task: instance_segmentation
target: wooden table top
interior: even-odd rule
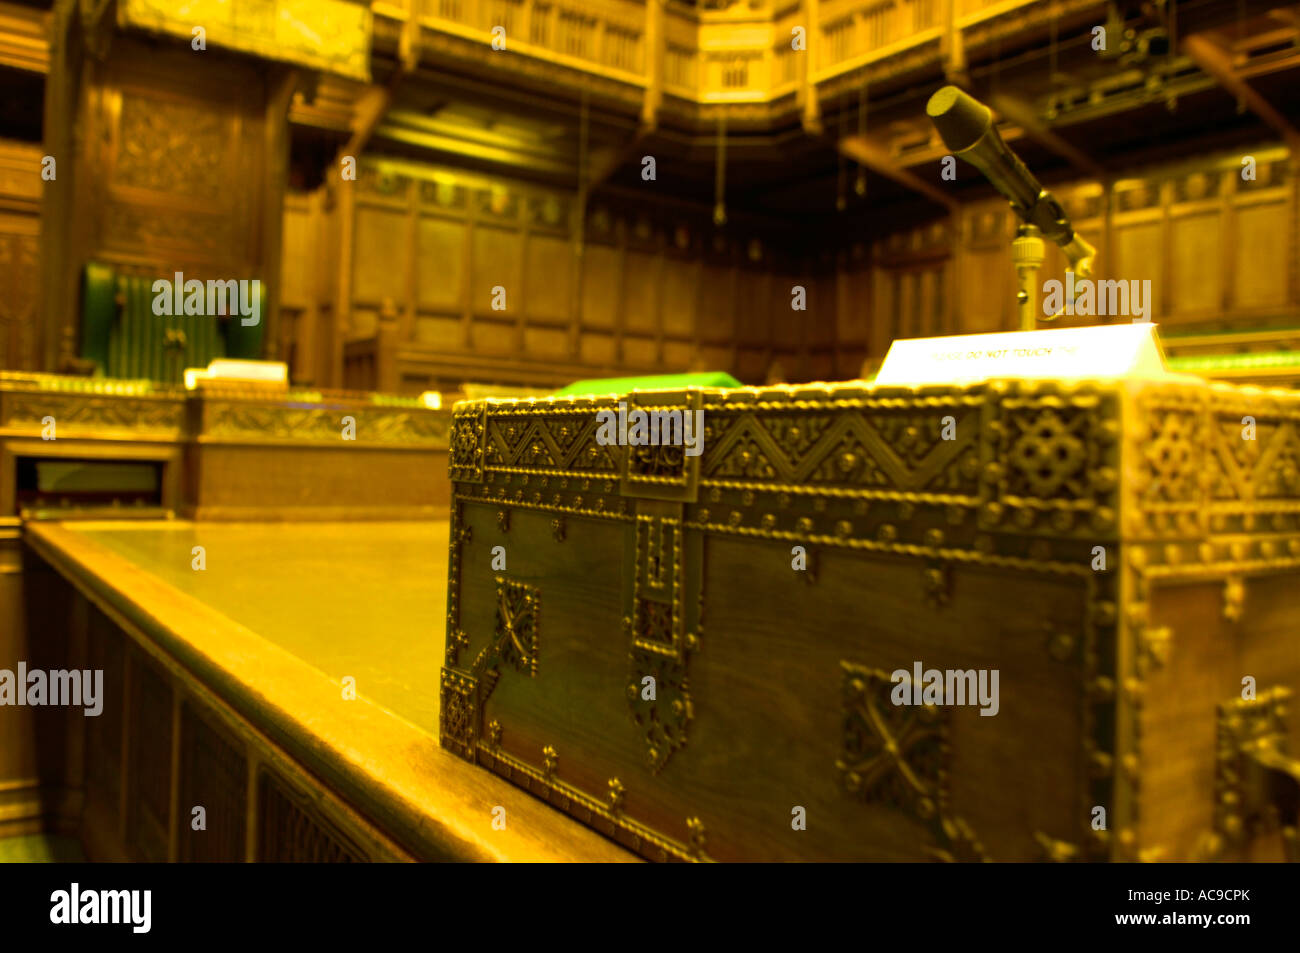
[[[128,636],[151,644],[283,748],[407,849],[427,859],[522,861],[631,861],[634,855],[503,780],[441,748],[437,739],[439,680],[444,641],[448,525],[445,521],[396,523],[208,523],[125,521],[27,522],[25,542],[92,602],[126,621]],[[343,700],[341,684],[347,674],[356,678],[357,699]],[[507,809],[506,830],[494,830],[491,811],[499,805]],[[205,547],[206,570],[192,569],[194,546]]]
[[[340,683],[344,676],[355,677],[358,691],[435,736],[438,730],[440,670],[444,651],[448,522],[330,523],[119,522],[66,523],[67,528],[101,545],[305,661]],[[206,570],[192,569],[193,546],[205,547]]]

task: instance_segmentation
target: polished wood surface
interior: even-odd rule
[[[214,707],[229,708],[245,734],[256,733],[296,767],[300,785],[308,771],[361,820],[418,858],[476,860],[619,860],[631,857],[604,839],[499,780],[488,778],[440,748],[426,720],[433,714],[416,699],[440,652],[436,594],[443,588],[441,576],[420,571],[437,569],[437,555],[419,556],[420,547],[446,529],[430,524],[311,527],[293,543],[294,528],[279,527],[275,539],[306,558],[306,566],[253,553],[261,548],[246,535],[178,524],[126,527],[46,523],[29,526],[30,545],[122,630],[175,684]],[[412,552],[414,568],[339,572],[357,549]],[[209,570],[218,574],[197,593],[186,591],[190,544],[196,539],[211,544]],[[314,617],[318,641],[286,617],[291,606],[298,619]],[[357,698],[345,701],[339,680],[346,673],[357,677]],[[279,581],[250,582],[237,567],[242,557],[248,568]],[[505,808],[506,829],[493,829],[493,808]],[[225,612],[274,634],[265,639]],[[222,596],[222,579],[244,597]],[[221,608],[203,602],[202,593],[215,597]],[[398,652],[391,659],[377,636]],[[429,646],[396,646],[403,639]]]
[[[122,523],[90,521],[67,525],[76,535],[102,547],[315,667],[335,682],[353,676],[359,692],[427,732],[436,733],[438,698],[434,691],[442,656],[448,523],[444,521],[386,523],[211,523],[180,521]],[[204,547],[206,570],[192,569],[194,546]]]

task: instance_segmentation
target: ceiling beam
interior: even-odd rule
[[[1082,151],[1049,129],[1029,104],[1015,97],[1002,93],[991,96],[990,103],[997,112],[1021,128],[1027,136],[1055,154],[1067,160],[1077,169],[1093,179],[1105,179],[1106,174],[1102,166]]]
[[[904,186],[955,212],[959,204],[953,196],[943,189],[926,181],[906,168],[880,144],[866,136],[852,135],[840,139],[838,143],[839,152],[869,169]]]
[[[352,125],[352,132],[340,155],[356,157],[361,154],[392,103],[395,81],[383,86],[370,86],[359,96],[354,105],[354,117]],[[394,77],[402,75],[395,72]]]
[[[404,80],[418,70],[420,61],[419,32],[418,23],[413,19],[404,25],[399,36],[399,68],[393,71],[385,84],[368,86],[355,101],[351,136],[336,158],[336,167],[343,156],[359,157],[393,104],[397,90]]]
[[[1262,96],[1251,87],[1236,71],[1229,56],[1223,49],[1203,35],[1196,34],[1184,37],[1183,48],[1200,69],[1253,112],[1257,117],[1276,131],[1287,145],[1293,156],[1300,155],[1300,132]]]
[[[540,174],[571,180],[574,166],[572,154],[532,148],[529,143],[514,141],[502,136],[471,135],[466,130],[454,128],[436,120],[395,110],[379,127],[376,133],[379,138],[415,146],[429,153],[428,159],[437,162],[436,155],[453,156],[477,162],[507,167],[515,174]]]

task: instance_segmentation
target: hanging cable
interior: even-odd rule
[[[1049,80],[1048,84],[1049,96],[1047,113],[1049,118],[1055,118],[1057,114],[1057,94],[1058,52],[1059,47],[1058,32],[1058,24],[1057,15],[1052,15],[1050,22],[1049,63]]]
[[[582,257],[585,241],[585,220],[588,195],[588,155],[589,115],[588,92],[584,86],[581,95],[579,133],[578,177],[578,211],[576,225],[576,235],[575,254]]]
[[[1168,75],[1171,79],[1175,73],[1173,69],[1177,36],[1177,0],[1169,0],[1169,14],[1167,28],[1168,34],[1167,41],[1168,45],[1167,54]],[[1170,112],[1177,112],[1177,93],[1171,92],[1166,103]]]
[[[727,218],[725,203],[725,150],[726,130],[725,109],[719,109],[718,120],[715,184],[715,204],[713,216],[714,224],[720,227],[726,224]]]
[[[867,126],[867,85],[866,72],[864,71],[862,84],[859,89],[858,120],[858,138],[865,141]],[[866,167],[859,162],[857,171],[854,189],[856,195],[862,199],[866,196]]]
[[[837,188],[835,205],[837,212],[843,212],[847,206],[846,191],[846,183],[847,161],[843,148],[837,148]],[[842,144],[846,136],[847,124],[847,90],[845,96],[840,105],[838,118],[839,134],[839,142]]]

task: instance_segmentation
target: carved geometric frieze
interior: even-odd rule
[[[1131,499],[1128,534],[1170,538],[1203,536],[1207,528],[1207,491],[1212,481],[1208,406],[1204,390],[1151,390],[1139,396],[1135,424],[1126,428],[1126,452],[1133,463],[1131,476],[1125,485]]]
[[[472,676],[443,667],[441,674],[439,733],[441,746],[449,749],[468,760],[473,760],[478,731],[479,714],[477,700],[477,681]]]
[[[511,471],[522,469],[546,472],[565,471],[586,475],[618,473],[617,447],[600,445],[596,438],[597,427],[596,413],[593,409],[553,416],[537,417],[489,414],[482,451],[483,464],[488,468]]]
[[[794,413],[765,413],[705,407],[705,449],[700,473],[704,483],[799,484],[955,493],[976,492],[978,468],[974,450],[978,419],[968,399],[947,403],[933,402],[925,408],[875,406],[886,402],[862,401],[862,408],[820,408]]]
[[[180,431],[185,418],[185,405],[180,399],[154,399],[95,394],[43,392],[6,394],[3,398],[6,424],[39,427],[46,416],[54,417],[59,428],[71,427],[77,430],[105,430]]]
[[[497,485],[472,496],[611,519],[629,519],[639,498],[682,502],[683,529],[902,553],[942,562],[959,550],[977,561],[1026,560],[1038,569],[1058,573],[1086,573],[1094,545],[1112,540],[1176,544],[1181,567],[1257,555],[1263,561],[1300,556],[1300,512],[1290,502],[1300,490],[1300,401],[1280,391],[1249,393],[1184,380],[1128,386],[1098,383],[999,381],[988,384],[919,390],[842,385],[699,391],[704,437],[696,487],[654,486],[657,479],[677,480],[677,459],[664,460],[661,447],[607,446],[596,441],[596,412],[618,407],[609,397],[479,402],[463,406],[466,450],[452,459],[471,464],[475,446],[481,447],[483,480]],[[633,394],[636,405],[690,403],[694,390],[685,397]],[[1254,440],[1243,439],[1243,417],[1254,414]],[[469,420],[482,414],[481,443],[476,444]],[[472,482],[473,468],[452,469],[459,482]],[[1163,550],[1150,554],[1151,569],[1166,556]],[[602,486],[592,477],[621,477]]]
[[[481,483],[483,475],[484,416],[485,406],[454,407],[449,437],[449,467],[451,480],[468,483]]]
[[[1021,395],[1008,395],[997,403],[995,419],[988,424],[989,445],[984,476],[991,486],[993,498],[980,514],[985,526],[1007,532],[1096,535],[1113,533],[1117,527],[1119,475],[1118,403],[1113,396],[1082,389],[1075,391],[1045,386]]]
[[[355,421],[355,439],[357,443],[411,446],[447,447],[449,423],[445,414],[425,410],[371,407],[302,408],[284,405],[221,401],[207,399],[203,434],[209,437],[250,439],[339,440],[343,432],[343,418],[350,415]]]

